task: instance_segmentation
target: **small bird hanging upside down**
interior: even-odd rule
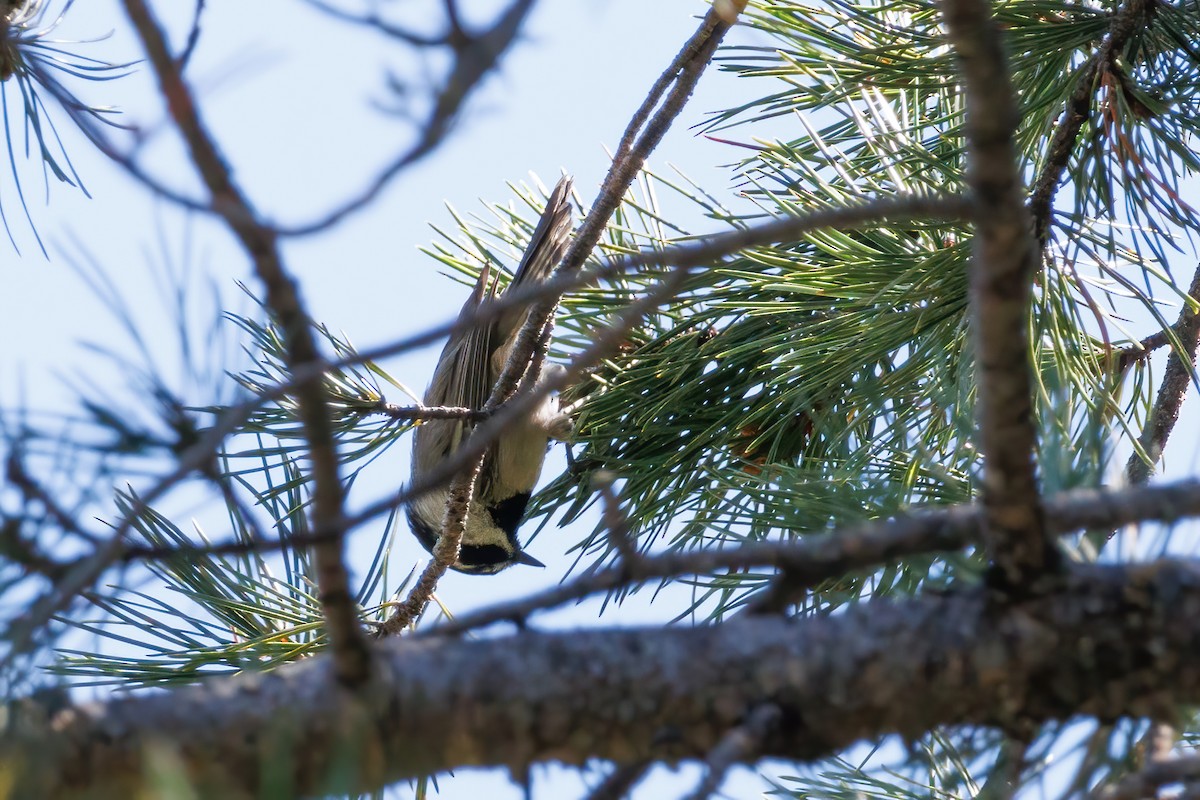
[[[513,421],[488,450],[472,496],[458,560],[450,568],[469,574],[494,574],[514,564],[545,566],[521,550],[516,534],[541,471],[550,439],[568,439],[573,428],[569,411],[560,408],[557,396],[549,396],[526,417]],[[453,334],[442,351],[431,384],[424,397],[424,405],[482,409],[502,371],[515,339],[529,313],[527,306],[508,310],[493,322]],[[533,285],[547,280],[565,253],[572,226],[571,179],[564,176],[554,188],[508,289]],[[466,420],[428,420],[415,427],[411,475],[413,483],[451,457],[476,424]],[[407,518],[414,535],[431,553],[440,536],[447,502],[446,486],[417,497],[407,505]],[[489,269],[485,266],[459,317],[470,316],[485,297],[495,294],[496,283],[489,284]],[[546,364],[538,381],[543,381],[563,371],[562,366]]]

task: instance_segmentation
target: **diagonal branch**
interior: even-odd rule
[[[1044,532],[1034,461],[1036,439],[1028,332],[1033,278],[1039,261],[1024,202],[1013,133],[1019,117],[1002,42],[987,0],[943,0],[942,7],[951,40],[961,63],[966,102],[967,178],[975,206],[975,229],[970,278],[969,304],[976,364],[978,441],[983,458],[983,498],[987,520],[985,539],[995,581],[1004,591],[1031,590],[1034,579],[1055,569],[1060,556]]]
[[[225,410],[180,457],[174,468],[139,495],[133,512],[115,525],[112,538],[91,554],[72,563],[68,578],[60,582],[53,591],[32,604],[9,637],[16,652],[29,642],[29,636],[97,580],[111,566],[131,559],[162,557],[162,551],[133,545],[125,539],[138,515],[196,471],[208,465],[224,440],[242,427],[252,414],[266,403],[297,392],[297,388],[322,377],[328,371],[388,357],[434,343],[452,333],[497,319],[504,312],[646,266],[691,268],[718,261],[746,248],[793,240],[821,227],[848,228],[886,220],[898,221],[920,218],[964,219],[970,211],[968,203],[958,195],[905,195],[780,218],[754,227],[716,234],[682,245],[613,258],[598,267],[552,278],[543,284],[509,290],[502,297],[481,303],[471,315],[334,361],[312,361],[292,369],[290,379]],[[451,473],[438,471],[422,484],[416,484],[367,506],[338,528],[316,530],[297,544],[315,544],[332,539],[380,515],[392,512],[398,505],[449,480]],[[231,543],[212,548],[213,552],[246,552],[243,544]],[[480,447],[495,439],[479,439]],[[449,467],[462,469],[456,459]],[[203,546],[194,552],[208,552]]]
[[[624,132],[617,153],[587,216],[576,232],[559,268],[560,273],[568,275],[578,272],[598,244],[607,224],[650,154],[661,141],[686,103],[724,36],[736,21],[737,13],[723,12],[715,5],[705,16],[696,32],[653,86]],[[537,302],[515,340],[507,361],[490,402],[509,395],[537,350],[538,342],[552,325],[560,295],[552,295]],[[652,116],[650,112],[668,86],[673,86]]]
[[[1035,239],[1044,245],[1049,236],[1054,198],[1068,165],[1082,127],[1092,113],[1091,104],[1097,81],[1097,76],[1102,67],[1107,68],[1124,48],[1129,39],[1143,22],[1157,0],[1128,0],[1112,17],[1108,32],[1097,50],[1082,68],[1048,148],[1044,165],[1033,185],[1028,206],[1033,218]]]
[[[325,231],[352,214],[366,207],[402,172],[434,151],[451,131],[461,109],[472,93],[497,66],[502,56],[516,39],[535,0],[514,0],[488,29],[474,37],[448,36],[455,51],[454,63],[433,104],[433,108],[422,125],[419,140],[379,171],[370,183],[356,197],[318,219],[304,224],[276,227],[274,232],[283,237],[307,236]]]
[[[250,202],[234,182],[229,169],[201,117],[190,88],[180,74],[178,62],[170,55],[162,29],[144,0],[123,0],[125,9],[142,42],[158,80],[161,93],[190,154],[192,162],[209,191],[211,206],[225,221],[251,259],[256,275],[265,287],[268,306],[277,319],[284,338],[287,364],[290,370],[322,361],[297,286],[284,267],[275,234],[260,222]],[[308,442],[313,478],[313,528],[332,535],[314,548],[318,589],[340,680],[350,686],[363,683],[370,675],[369,651],[349,586],[349,576],[343,559],[342,514],[344,495],[327,397],[321,381],[316,377],[295,387],[300,419]]]
[[[1131,455],[1126,467],[1126,478],[1131,485],[1140,485],[1148,482],[1154,465],[1161,459],[1164,449],[1178,419],[1181,407],[1195,373],[1197,349],[1200,342],[1200,316],[1186,299],[1178,320],[1172,328],[1180,346],[1172,350],[1168,357],[1158,395],[1139,439],[1140,452]],[[1200,304],[1200,267],[1197,267],[1187,297]]]

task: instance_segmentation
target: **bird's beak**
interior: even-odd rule
[[[545,568],[544,564],[524,551],[521,551],[516,554],[515,563],[535,567]]]

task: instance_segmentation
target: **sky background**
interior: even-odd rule
[[[521,40],[468,106],[455,133],[434,155],[402,174],[370,207],[327,233],[284,241],[284,254],[314,318],[345,334],[361,349],[378,346],[447,319],[458,311],[465,292],[417,249],[436,238],[429,224],[452,225],[446,203],[465,213],[485,211],[479,201],[505,201],[513,196],[506,184],[536,176],[549,187],[564,170],[574,175],[578,191],[590,202],[609,164],[608,155],[647,89],[694,30],[706,6],[697,0],[547,0],[536,5]],[[311,221],[352,196],[412,138],[411,125],[376,108],[392,101],[386,82],[388,72],[415,80],[442,62],[421,63],[407,47],[331,19],[296,0],[208,0],[200,45],[188,70],[207,120],[244,189],[264,216],[285,226]],[[246,261],[220,225],[182,214],[149,194],[64,125],[59,130],[92,198],[61,184],[50,185],[47,202],[36,163],[20,164],[31,213],[51,256],[45,259],[18,211],[8,175],[0,181],[0,193],[21,254],[0,242],[0,404],[25,403],[48,412],[72,407],[76,399],[66,384],[118,393],[119,377],[82,342],[128,351],[128,338],[96,292],[67,263],[85,250],[135,310],[144,331],[171,331],[176,325],[158,282],[165,255],[193,275],[197,309],[209,308],[200,277],[211,276],[228,303],[246,308],[234,281],[253,282]],[[717,194],[731,191],[730,164],[743,154],[691,130],[711,113],[763,95],[769,88],[722,74],[714,66],[650,163],[656,171],[676,167]],[[202,196],[177,138],[164,123],[151,75],[142,67],[113,84],[76,85],[85,98],[117,106],[145,135],[145,162],[159,179],[177,189]],[[564,554],[574,537],[551,529],[538,537],[531,551],[549,566],[545,571],[514,569],[489,579],[451,574],[441,584],[439,596],[458,612],[557,583],[572,561]],[[116,33],[81,52],[114,62],[142,57],[117,2],[86,0],[69,9],[57,37],[74,41]],[[495,800],[520,797],[522,791],[502,779],[467,774],[441,780],[442,798],[477,797],[485,788]],[[391,373],[418,391],[424,389],[440,345],[384,363]],[[669,620],[681,607],[669,596],[653,608],[645,591],[609,624]],[[535,792],[547,797],[580,796],[585,786],[572,770],[535,772]],[[407,479],[407,446],[396,448],[394,486],[382,474],[354,490],[357,501],[370,503]],[[191,3],[172,0],[155,4],[178,49],[190,23]],[[638,797],[679,796],[698,775],[694,769],[673,777],[663,770],[639,792]],[[440,2],[394,3],[399,21],[415,27],[438,27]],[[590,603],[547,617],[541,624],[570,625],[594,623],[599,605]],[[374,548],[377,526],[352,537],[350,558],[361,568]],[[149,336],[151,356],[170,366],[178,355],[171,336]],[[1185,447],[1168,465],[1170,475],[1196,472],[1196,451]],[[743,770],[726,788],[739,797],[756,793],[762,783]],[[501,3],[467,3],[475,20],[489,19]],[[730,41],[767,44],[745,29],[735,31]],[[425,554],[412,540],[410,565],[424,564]],[[547,476],[558,471],[560,449],[546,467]],[[1175,433],[1196,440],[1195,423]],[[222,350],[206,354],[222,370]]]

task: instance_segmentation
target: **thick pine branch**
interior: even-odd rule
[[[1147,565],[1078,569],[1036,603],[999,609],[980,588],[900,601],[867,601],[835,617],[794,620],[750,618],[706,628],[632,629],[520,634],[490,641],[398,640],[377,648],[381,678],[370,704],[340,689],[332,661],[322,656],[269,673],[218,680],[185,690],[73,707],[42,723],[29,718],[3,743],[0,758],[18,782],[17,795],[47,798],[132,796],[150,762],[178,764],[205,797],[220,792],[258,793],[269,781],[282,781],[297,794],[362,791],[407,778],[468,766],[505,766],[520,771],[532,763],[702,759],[761,707],[779,709],[757,746],[757,755],[812,760],[830,755],[862,739],[895,733],[910,739],[940,725],[988,725],[1013,730],[1081,714],[1106,719],[1170,715],[1179,704],[1200,702],[1200,577],[1196,562],[1161,562]]]

